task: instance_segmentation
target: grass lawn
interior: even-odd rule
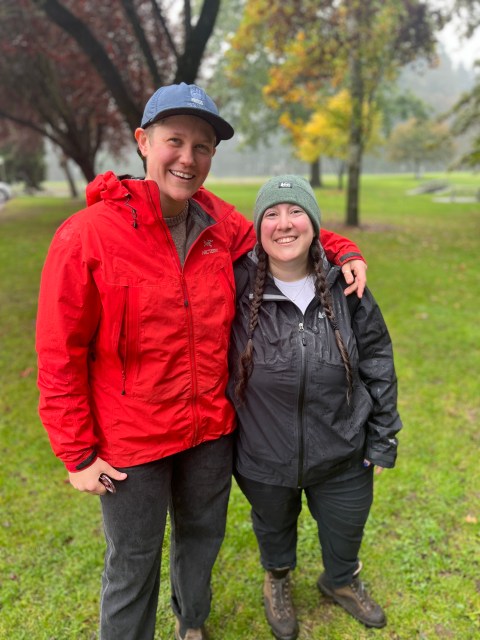
[[[301,626],[300,640],[343,640],[375,638],[379,640],[473,640],[480,637],[480,348],[479,303],[480,204],[434,203],[431,195],[406,196],[419,183],[410,176],[365,176],[362,180],[361,226],[357,229],[344,229],[344,195],[333,186],[317,191],[324,225],[348,235],[359,244],[369,263],[369,284],[381,306],[394,342],[403,423],[397,467],[375,478],[375,500],[362,547],[363,575],[377,600],[385,606],[389,622],[384,630],[367,630],[319,595],[315,583],[322,568],[314,522],[305,507],[299,524],[298,567],[294,575],[294,594]],[[0,638],[8,640],[93,640],[96,635],[100,581],[104,547],[98,499],[73,491],[66,481],[65,471],[53,454],[37,416],[34,339],[36,302],[41,266],[54,230],[65,217],[82,206],[80,202],[46,196],[34,198],[20,197],[9,202],[0,213],[0,440],[2,463],[0,467]],[[213,640],[267,640],[272,637],[263,615],[261,590],[263,578],[246,502],[235,486],[230,505],[227,536],[215,569],[213,607],[208,626]],[[250,216],[258,184],[211,181],[208,186]],[[165,553],[156,640],[173,639],[173,619],[169,607],[168,557]],[[479,187],[479,179],[464,173],[447,179],[459,185]]]

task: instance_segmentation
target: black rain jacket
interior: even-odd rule
[[[237,296],[237,310],[232,332],[230,355],[231,377],[229,395],[236,408],[238,417],[236,469],[241,475],[263,483],[292,487],[304,487],[344,470],[363,457],[382,467],[394,467],[397,450],[396,435],[402,425],[397,409],[397,385],[391,340],[379,307],[368,289],[352,311],[343,292],[346,285],[340,269],[324,261],[338,325],[348,350],[354,377],[354,387],[350,406],[347,402],[347,384],[345,371],[332,329],[317,298],[311,301],[303,316],[298,307],[281,293],[269,275],[259,312],[258,324],[253,335],[254,367],[246,391],[246,402],[240,405],[234,394],[235,374],[240,354],[246,346],[250,304],[256,268],[256,256],[251,252],[235,264]]]

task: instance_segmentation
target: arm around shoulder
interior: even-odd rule
[[[367,265],[357,245],[348,239],[333,232],[322,228],[320,234],[320,241],[326,254],[327,258],[331,263],[341,266],[346,281],[349,286],[345,291],[345,295],[349,295],[355,292],[358,298],[362,297],[366,284],[366,275]]]

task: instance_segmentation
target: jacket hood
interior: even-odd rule
[[[106,201],[112,204],[123,205],[139,207],[140,216],[140,202],[144,201],[147,191],[156,202],[161,216],[160,193],[158,187],[154,181],[128,176],[119,177],[111,171],[97,176],[86,188],[86,204],[90,206],[102,201]],[[192,195],[191,200],[196,202],[204,212],[208,212],[212,222],[217,222],[228,216],[234,210],[234,206],[217,197],[202,186]],[[134,208],[135,216],[138,212]]]
[[[123,200],[129,196],[130,192],[112,171],[107,172],[99,175],[90,183],[86,186],[86,197],[87,207],[103,200]]]

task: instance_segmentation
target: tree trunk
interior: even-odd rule
[[[361,32],[362,24],[361,15],[362,7],[361,3],[354,7],[351,17],[350,70],[350,92],[352,104],[352,112],[349,136],[348,171],[348,180],[346,214],[346,224],[352,226],[359,226],[359,204],[361,168],[363,152],[363,121],[362,123],[364,93],[362,71],[361,42]]]
[[[346,211],[346,224],[350,226],[359,226],[359,208],[360,186],[361,165],[362,155],[360,145],[351,142],[350,147],[350,154],[348,168],[347,208]]]
[[[79,195],[72,173],[68,164],[68,160],[66,156],[62,154],[60,161],[60,165],[64,173],[69,187],[70,197],[75,200]]]
[[[202,59],[208,42],[213,31],[217,18],[220,6],[220,0],[204,0],[197,23],[191,30],[190,34],[185,33],[185,46],[184,53],[177,60],[177,68],[174,83],[186,82],[187,84],[194,83],[197,77]]]
[[[313,188],[318,188],[323,186],[322,176],[321,157],[318,158],[318,159],[310,164],[310,183]]]
[[[343,182],[346,166],[346,164],[344,160],[340,160],[339,165],[337,176],[338,178],[338,189],[343,192]]]
[[[85,156],[80,157],[78,156],[74,158],[71,158],[77,165],[80,169],[87,182],[88,183],[92,181],[96,176],[95,168],[94,163],[94,157],[92,158]]]

